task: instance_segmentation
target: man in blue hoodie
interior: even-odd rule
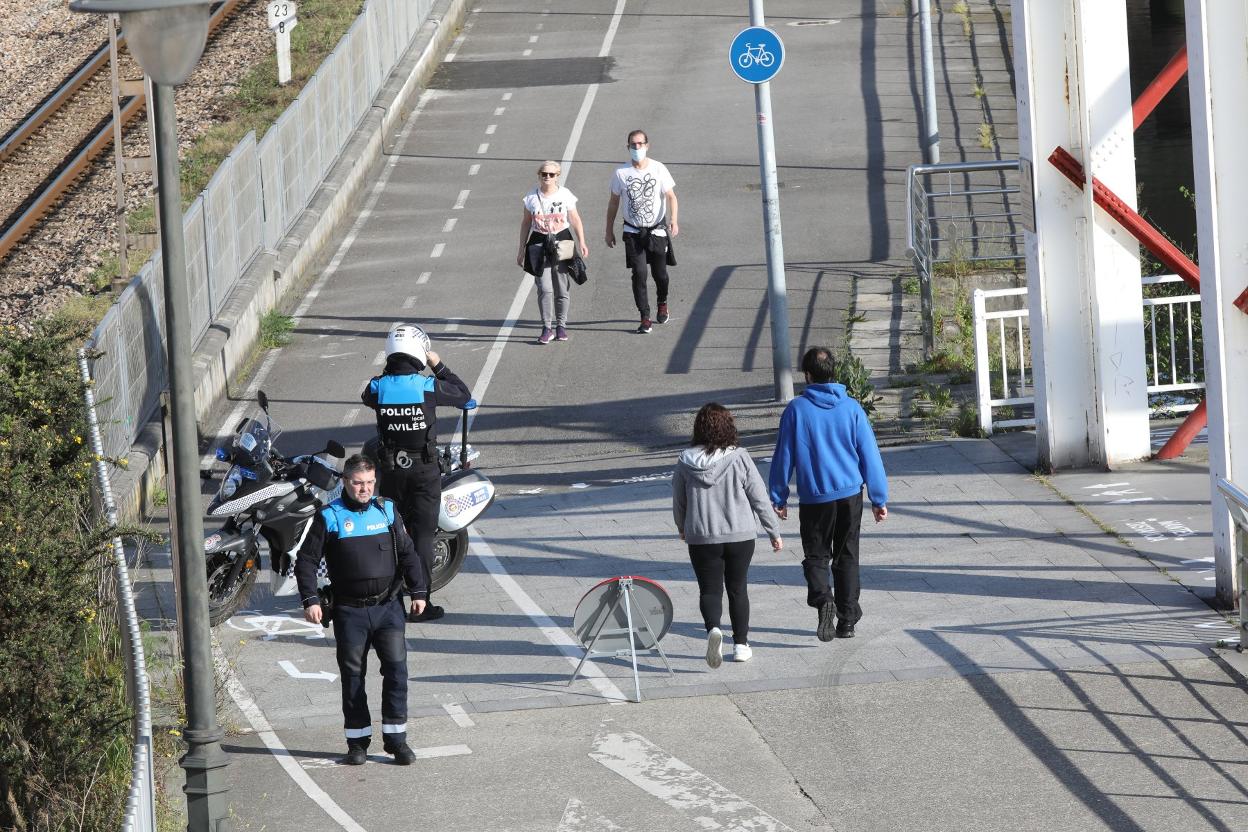
[[[852,638],[857,621],[861,618],[859,571],[859,536],[865,483],[876,523],[887,517],[887,480],[874,434],[862,405],[848,395],[843,384],[834,383],[834,356],[829,348],[811,347],[801,359],[807,385],[802,395],[790,402],[782,415],[769,475],[770,499],[779,518],[786,519],[790,480],[796,469],[801,537],[804,555],[803,568],[808,588],[808,604],[818,610],[817,638],[830,642],[833,637]]]

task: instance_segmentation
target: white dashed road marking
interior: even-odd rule
[[[445,248],[445,243],[440,242],[435,245],[430,255],[430,259],[440,258]]]
[[[445,703],[443,708],[458,726],[466,728],[475,726],[475,722],[467,715],[462,706],[457,703]]]
[[[458,210],[463,209],[470,193],[470,189],[465,189],[460,191],[456,200],[453,206],[453,210]],[[471,170],[470,168],[470,175],[474,175]],[[473,167],[479,168],[479,164]]]

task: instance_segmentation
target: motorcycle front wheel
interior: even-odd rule
[[[434,541],[434,561],[431,580],[432,585],[431,590],[435,591],[443,588],[458,574],[466,557],[468,545],[468,533],[465,528],[453,533],[438,532]]]
[[[235,557],[246,557],[251,563],[245,563],[237,576],[231,582],[230,578],[236,562],[229,551],[210,554],[207,559],[207,578],[209,597],[209,614],[210,626],[216,626],[228,619],[248,600],[255,582],[258,568],[258,553],[237,553]]]

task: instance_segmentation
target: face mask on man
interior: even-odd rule
[[[632,160],[636,162],[642,161],[646,158],[647,150],[643,147],[635,147],[630,149],[630,155]]]

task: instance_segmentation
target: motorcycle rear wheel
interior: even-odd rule
[[[234,565],[234,561],[228,552],[217,552],[208,556],[206,565],[209,596],[209,616],[210,626],[217,626],[232,616],[249,598],[256,579],[258,563],[258,553],[241,554],[237,556],[249,558],[252,562],[250,567],[245,565],[231,586],[225,586]]]
[[[466,557],[468,545],[468,533],[466,529],[462,529],[455,533],[437,533],[434,542],[434,562],[431,581],[431,591],[441,590],[458,574]]]

